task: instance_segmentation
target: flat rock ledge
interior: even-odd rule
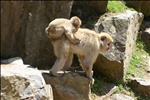
[[[42,74],[47,84],[51,84],[53,90],[54,100],[91,100],[91,94],[90,83],[89,79],[85,77],[85,73],[81,71],[82,72],[68,72],[64,73],[60,72],[58,73],[62,76],[58,77],[50,76],[48,71],[43,71]]]

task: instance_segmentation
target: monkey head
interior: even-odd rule
[[[113,41],[113,39],[110,35],[110,34],[103,32],[101,34],[100,32],[99,38],[100,42],[101,46],[100,44],[101,48],[100,46],[101,50],[99,51],[105,53],[105,52],[109,51],[111,45]]]

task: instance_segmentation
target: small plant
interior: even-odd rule
[[[137,77],[141,77],[142,75],[142,70],[141,70],[144,65],[145,65],[144,58],[142,57],[147,56],[149,56],[149,54],[150,53],[146,52],[146,48],[147,48],[145,44],[140,40],[138,39],[136,42],[136,49],[132,56],[130,63],[127,69],[127,71],[126,80],[130,80],[130,79],[132,76]]]
[[[101,94],[103,91],[103,86],[104,78],[102,78],[98,75],[95,75],[94,77],[95,81],[93,86],[91,88],[92,93]]]
[[[119,84],[117,84],[118,88],[117,93],[121,93],[125,94],[129,96],[134,96],[134,93],[131,88],[125,85]]]
[[[95,73],[93,77],[94,77],[95,81],[93,86],[91,88],[91,92],[94,94],[100,95],[104,93],[104,86],[103,88],[104,82],[106,82],[111,81],[106,77],[102,76],[97,73]]]
[[[109,0],[108,3],[107,7],[108,11],[115,13],[117,12],[121,12],[127,10],[129,10],[136,11],[132,8],[130,8],[126,6],[125,5],[123,2],[119,1],[115,0],[117,1]]]

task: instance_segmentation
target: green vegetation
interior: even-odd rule
[[[127,95],[130,96],[134,97],[134,93],[131,89],[131,88],[125,85],[119,84],[117,84],[118,88],[117,93],[122,93]]]
[[[91,87],[92,95],[92,100],[98,100],[96,99],[98,95],[99,96],[103,94],[105,94],[103,85],[105,82],[109,82],[110,80],[103,76],[101,76],[97,74],[95,75],[94,76],[95,82],[93,86]],[[150,99],[147,95],[147,97],[143,97],[141,94],[134,91],[128,86],[125,84],[124,85],[117,82],[115,82],[111,84],[115,84],[118,88],[116,92],[114,93],[119,93],[127,95],[132,97],[136,100],[150,100]]]
[[[103,77],[96,73],[95,73],[93,77],[95,80],[94,84],[91,88],[92,96],[92,100],[98,100],[96,99],[98,95],[99,96],[103,94],[104,94],[104,87],[103,86],[104,82],[108,81],[108,79],[107,78],[103,76]]]
[[[95,81],[93,86],[91,88],[92,93],[100,94],[103,93],[103,84],[106,79],[104,76],[103,78],[99,75],[94,75],[94,77]]]
[[[121,12],[127,10],[129,10],[136,11],[132,8],[130,8],[124,5],[126,4],[122,3],[124,2],[118,1],[109,0],[108,3],[107,8],[109,12],[113,12],[113,13],[117,12]]]
[[[130,63],[127,69],[126,81],[127,80],[129,80],[132,76],[136,77],[134,76],[138,77],[142,77],[143,75],[143,70],[142,69],[144,68],[142,68],[145,64],[144,60],[145,61],[144,57],[147,56],[149,56],[150,53],[147,52],[147,47],[146,46],[142,41],[138,39],[136,42],[136,49],[132,56]]]

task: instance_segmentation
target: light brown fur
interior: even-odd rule
[[[81,24],[81,20],[77,17],[76,16],[72,17],[70,20],[63,18],[58,18],[50,22],[48,26],[45,30],[45,31],[52,40],[56,40],[62,37],[63,34],[65,34],[65,35],[70,41],[71,42],[75,44],[79,43],[80,40],[76,37],[74,35],[80,26]]]
[[[86,76],[91,80],[91,84],[95,83],[92,77],[92,71],[93,65],[96,60],[97,57],[99,53],[107,52],[109,50],[110,46],[110,45],[113,41],[112,37],[107,33],[101,33],[99,34],[94,31],[87,29],[85,29],[79,28],[77,32],[76,31],[75,36],[79,38],[80,42],[78,44],[74,44],[69,41],[65,36],[66,35],[62,35],[62,37],[57,40],[52,40],[53,45],[54,47],[54,51],[55,55],[57,58],[53,66],[50,70],[50,74],[57,76],[57,72],[63,69],[65,69],[71,66],[72,62],[73,56],[74,53],[78,55],[78,58],[81,66],[86,73]]]

